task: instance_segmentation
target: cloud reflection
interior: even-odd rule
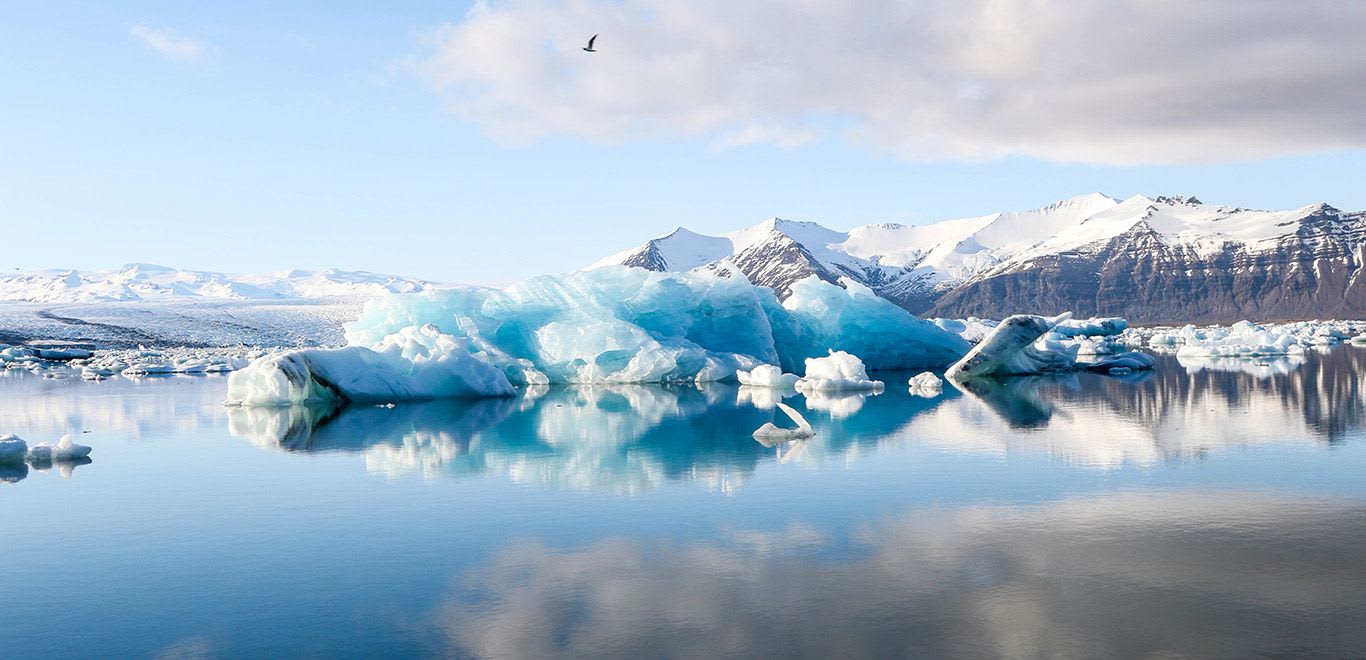
[[[1155,495],[1122,494],[1059,502],[1037,507],[997,506],[916,510],[902,518],[857,529],[852,550],[838,551],[828,535],[799,522],[776,532],[744,531],[721,543],[649,544],[619,538],[572,551],[527,544],[506,549],[493,560],[464,573],[432,619],[454,653],[494,658],[547,657],[727,657],[761,652],[769,657],[1140,657],[1144,656],[1247,657],[1266,654],[1351,656],[1366,648],[1366,564],[1357,559],[1366,537],[1366,510],[1360,502],[1290,498],[1250,493],[1178,493]]]

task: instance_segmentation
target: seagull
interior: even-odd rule
[[[592,52],[596,52],[594,48],[594,43],[598,35],[595,34],[588,42],[588,45],[581,50],[592,53]]]

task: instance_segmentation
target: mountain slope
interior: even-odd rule
[[[0,301],[49,302],[90,302],[191,299],[265,300],[368,296],[389,292],[415,292],[431,287],[432,283],[421,280],[359,271],[343,271],[332,269],[317,271],[294,270],[270,274],[241,275],[177,269],[149,264],[130,264],[115,272],[46,271],[0,275]]]
[[[1323,203],[1289,211],[1258,211],[1203,203],[1194,198],[1137,196],[1121,201],[1097,193],[1067,199],[1040,209],[951,220],[923,226],[872,225],[841,233],[813,223],[773,219],[723,236],[703,236],[684,229],[594,265],[625,264],[656,270],[697,270],[742,275],[786,297],[792,283],[811,274],[831,282],[847,276],[912,312],[954,317],[975,316],[999,317],[1018,312],[1050,313],[1069,310],[1082,315],[1121,315],[1137,322],[1195,322],[1366,315],[1366,289],[1361,272],[1366,256],[1366,213],[1345,213]]]

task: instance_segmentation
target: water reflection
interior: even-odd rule
[[[1366,539],[1366,508],[1356,501],[1307,499],[1242,492],[1180,492],[1155,495],[1123,493],[1030,507],[985,505],[951,509],[914,509],[894,520],[861,526],[845,542],[799,522],[774,531],[748,530],[714,542],[644,544],[628,538],[608,539],[583,549],[557,550],[539,545],[517,545],[464,572],[431,620],[449,646],[445,652],[482,657],[724,657],[752,654],[756,648],[773,657],[878,657],[890,654],[924,657],[1150,657],[1354,656],[1366,645],[1366,563],[1358,560]]]
[[[928,399],[894,389],[872,397],[865,393],[813,398],[788,391],[714,385],[695,387],[542,387],[515,399],[417,404],[337,410],[295,409],[233,409],[228,412],[231,433],[260,445],[290,451],[343,451],[363,453],[368,471],[389,476],[418,474],[429,477],[495,473],[525,484],[626,494],[642,493],[670,480],[688,480],[727,493],[741,486],[764,460],[818,464],[889,443],[917,443],[948,451],[998,455],[1039,454],[1080,467],[1107,469],[1200,457],[1228,447],[1287,442],[1336,443],[1363,426],[1363,394],[1356,375],[1366,368],[1366,351],[1341,350],[1310,357],[1295,371],[1262,373],[1254,369],[1185,369],[1175,355],[1160,356],[1157,370],[1116,377],[1076,374],[975,381],[946,387],[942,396]],[[749,434],[772,417],[773,404],[782,399],[804,411],[816,429],[816,437],[799,443],[757,443]]]

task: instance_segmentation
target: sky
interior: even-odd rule
[[[576,268],[682,226],[704,233],[727,232],[777,215],[844,229],[875,222],[920,223],[1042,206],[1082,193],[1194,195],[1207,202],[1281,210],[1323,201],[1348,210],[1366,209],[1366,39],[1366,3],[1314,0],[864,0],[736,3],[731,0],[518,0],[479,2],[78,2],[0,1],[0,229],[11,237],[0,270],[109,269],[134,261],[233,273],[328,267],[386,272],[446,281],[497,283]],[[579,50],[596,32],[598,53]]]

